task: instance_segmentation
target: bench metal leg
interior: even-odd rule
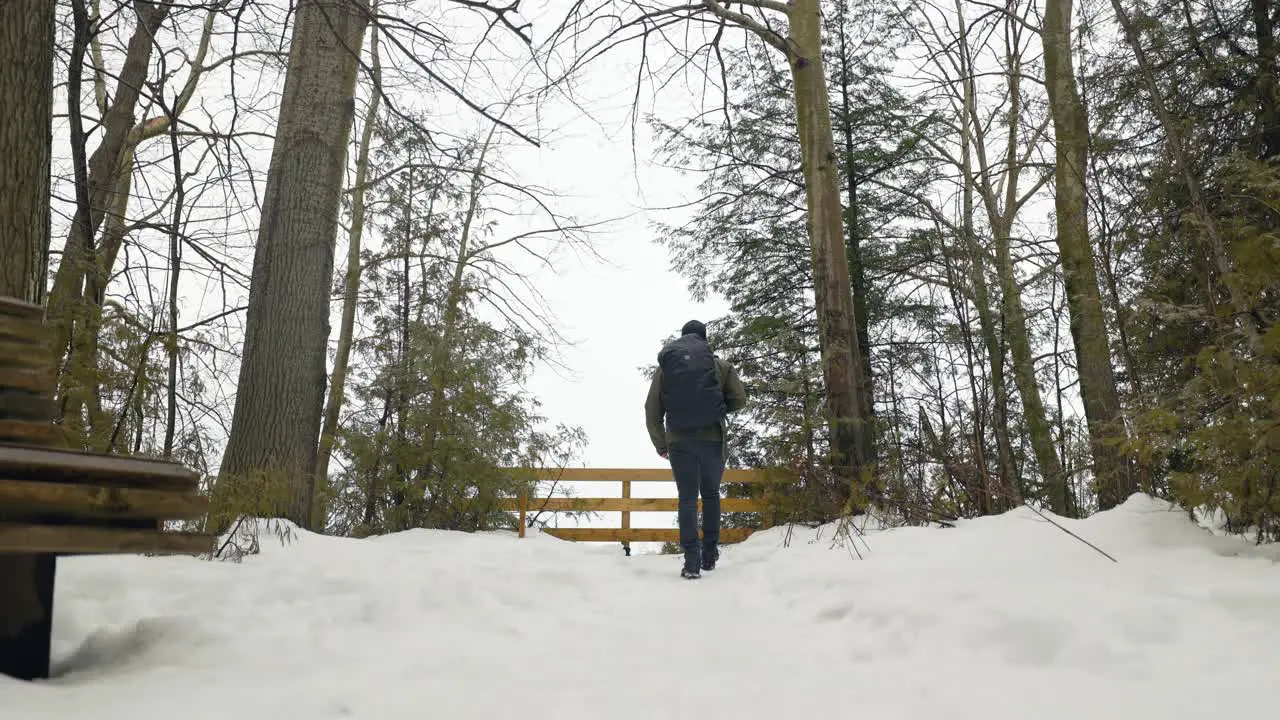
[[[50,675],[52,620],[56,556],[51,554],[0,554],[0,673],[23,680],[45,679]]]

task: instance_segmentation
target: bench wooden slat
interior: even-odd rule
[[[201,518],[208,512],[208,497],[184,492],[129,488],[106,488],[97,486],[29,481],[0,478],[0,506],[10,518],[29,512],[59,516],[82,518],[87,517],[138,518],[172,520]]]
[[[0,366],[14,367],[32,369],[45,369],[54,367],[55,361],[52,353],[48,347],[42,343],[36,343],[9,338],[0,337]]]
[[[0,314],[0,337],[14,340],[20,343],[32,345],[41,345],[48,344],[51,336],[39,318],[18,317],[10,315]]]
[[[0,388],[21,390],[34,393],[51,393],[55,390],[57,379],[56,374],[52,366],[47,366],[35,368],[23,367],[15,367],[0,365]]]
[[[44,313],[44,307],[38,304],[34,304],[20,299],[8,296],[0,296],[0,315],[15,317],[38,321],[42,320]]]
[[[649,511],[674,512],[678,510],[678,498],[574,498],[558,497],[556,498],[528,498],[526,508],[528,512],[548,511],[595,512],[645,512]],[[721,512],[759,512],[765,509],[764,502],[748,498],[721,498]],[[519,498],[502,500],[502,509],[510,511],[519,511],[521,503]],[[703,505],[699,499],[699,511]]]
[[[168,461],[43,448],[0,445],[0,476],[52,482],[71,482],[84,481],[84,484],[180,490],[195,490],[199,480],[198,474],[177,463]]]
[[[28,443],[38,445],[55,445],[62,439],[62,430],[46,420],[24,420],[0,419],[0,442]]]
[[[39,420],[47,422],[52,420],[55,408],[53,399],[47,395],[14,390],[0,389],[0,417],[18,420]]]
[[[146,553],[196,555],[212,552],[217,538],[210,533],[164,532],[149,530],[7,523],[0,523],[0,553],[113,554]]]
[[[534,470],[539,480],[547,481],[558,480],[568,482],[665,482],[674,484],[671,468],[572,468],[558,469],[540,468]],[[767,481],[767,473],[757,470],[725,469],[722,479],[723,483],[753,483]]]
[[[541,532],[564,540],[586,542],[679,542],[679,530],[675,528],[662,529],[658,528],[542,528]],[[722,528],[720,532],[720,543],[727,544],[741,542],[751,535],[754,531],[748,528]]]
[[[207,512],[208,499],[194,494],[200,476],[175,463],[52,449],[66,443],[64,429],[52,423],[56,408],[52,397],[57,381],[55,353],[41,306],[10,297],[0,297],[0,672],[24,679],[46,678],[49,670],[55,577],[58,556],[83,554],[148,553],[196,555],[214,552],[217,537],[207,533],[164,532],[164,520],[200,518]]]

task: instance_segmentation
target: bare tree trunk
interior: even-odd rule
[[[973,410],[973,422],[972,445],[976,470],[981,487],[971,498],[977,502],[980,514],[991,514],[992,483],[985,442],[985,394],[980,392],[977,355],[971,321],[967,314],[967,305],[963,282],[952,262],[949,250],[944,245],[941,249],[941,256],[947,278],[947,288],[951,297],[964,345],[965,359],[963,365],[968,378]],[[971,199],[965,193],[966,208],[962,210],[961,234],[972,235]]]
[[[1062,379],[1060,331],[1062,314],[1057,295],[1058,285],[1055,281],[1051,287],[1051,296],[1049,308],[1052,318],[1054,331],[1052,349],[1055,408],[1054,424],[1058,432],[1057,457],[1061,460],[1065,501],[1064,508],[1066,517],[1075,517],[1080,515],[1076,495],[1074,490],[1073,471],[1068,465],[1069,459],[1067,455],[1067,434],[1063,401],[1064,391]]]
[[[1019,484],[1010,435],[1008,418],[1009,396],[1004,370],[1005,366],[1004,350],[990,305],[989,293],[985,278],[986,270],[982,262],[982,251],[970,231],[967,246],[970,261],[971,277],[974,287],[974,302],[978,309],[979,328],[989,367],[992,390],[992,429],[996,439],[997,453],[998,479],[994,480],[987,475],[984,491],[989,497],[984,500],[984,512],[993,513],[1007,509]],[[983,440],[983,433],[979,431],[974,441],[980,444]]]
[[[851,291],[830,108],[822,52],[819,0],[794,0],[789,9],[789,37],[793,50],[788,58],[794,85],[796,113],[807,199],[809,236],[812,244],[814,285],[831,442],[833,471],[841,483],[836,496],[843,502],[852,498],[855,505],[849,509],[859,510],[872,481],[861,446],[865,400],[859,380],[862,376],[861,352]]]
[[[127,45],[124,63],[120,71],[113,101],[102,120],[102,141],[88,161],[88,207],[79,209],[71,227],[49,296],[48,316],[56,347],[60,353],[67,353],[78,314],[76,306],[85,295],[85,279],[97,275],[101,286],[100,261],[93,238],[112,202],[112,194],[119,184],[119,174],[129,167],[122,162],[126,149],[126,141],[132,127],[141,90],[146,84],[155,34],[168,16],[172,5],[151,3],[147,0],[134,0],[133,5],[137,20],[135,30]]]
[[[170,231],[170,270],[168,300],[168,329],[166,343],[166,352],[168,356],[166,424],[163,451],[164,458],[172,458],[176,432],[178,365],[179,361],[179,316],[178,303],[180,295],[179,286],[182,261],[182,217],[185,201],[185,182],[182,174],[181,149],[178,142],[177,125],[173,114],[177,109],[170,109],[169,135],[175,186],[174,206]]]
[[[344,400],[362,271],[361,250],[366,213],[365,194],[370,151],[381,99],[381,71],[378,30],[376,25],[370,30],[371,78],[371,96],[364,116],[355,172],[355,186],[352,193],[352,215],[347,257],[342,315],[334,365],[319,442],[317,463],[314,473],[314,483],[318,485],[326,483],[339,419]],[[312,513],[308,527],[315,531],[322,530],[326,515],[324,496],[313,487]]]
[[[954,498],[954,487],[965,484],[961,476],[960,464],[952,454],[949,445],[951,430],[946,409],[946,401],[943,390],[943,379],[941,375],[941,368],[947,365],[939,357],[934,349],[934,360],[935,378],[937,382],[935,397],[938,403],[941,436],[934,430],[928,418],[923,404],[917,406],[918,412],[918,422],[923,436],[921,444],[926,448],[933,461],[942,467],[944,476],[943,489],[953,495],[958,511],[962,511],[958,499]]]
[[[889,394],[891,424],[894,447],[894,455],[893,462],[895,475],[899,477],[905,487],[907,484],[907,475],[905,459],[906,455],[902,433],[902,424],[900,414],[900,405],[896,388],[896,381],[897,377],[892,353],[888,353],[887,383],[885,385]],[[923,497],[922,488],[917,487],[917,495],[921,498]]]
[[[368,534],[373,534],[376,528],[378,511],[381,489],[378,481],[381,470],[381,457],[379,455],[369,473],[369,481],[365,503],[363,524]],[[390,418],[392,411],[392,388],[388,387],[384,399],[384,408],[378,424],[375,439],[377,446],[384,446],[386,425]]]
[[[1053,437],[1038,385],[1025,315],[1011,257],[1011,229],[1002,228],[996,239],[997,265],[1002,286],[1002,299],[1006,328],[1013,360],[1013,375],[1022,401],[1024,419],[1042,480],[1046,488],[1050,509],[1061,516],[1066,514],[1066,487],[1060,460],[1053,443]]]
[[[1050,506],[1056,513],[1065,514],[1065,485],[1058,456],[1055,452],[1036,377],[1025,314],[1011,253],[1013,229],[1018,210],[1024,201],[1019,198],[1019,180],[1023,164],[1019,157],[1019,122],[1023,109],[1021,92],[1022,60],[1011,42],[1008,48],[1008,64],[1006,74],[1010,100],[1007,117],[1007,133],[1004,162],[1004,189],[1003,208],[998,207],[995,191],[984,168],[984,194],[991,223],[996,254],[996,268],[1001,287],[1001,301],[1004,335],[1010,346],[1014,379],[1023,405],[1024,419],[1043,482],[1047,487]],[[1022,500],[1019,486],[1015,481],[1006,488],[1011,504],[1020,504]],[[1010,33],[1021,33],[1020,26],[1010,23]],[[1038,190],[1043,184],[1036,184],[1031,192]]]
[[[243,481],[258,473],[279,477],[290,489],[290,496],[276,513],[304,526],[308,523],[325,391],[330,287],[347,144],[354,113],[354,85],[363,35],[370,16],[365,0],[299,0],[274,147],[264,196],[247,309],[244,346],[232,425],[219,476],[226,481]]]
[[[135,152],[142,142],[168,134],[190,102],[207,67],[206,61],[220,9],[212,7],[206,16],[185,84],[165,114],[135,122],[134,112],[139,99],[138,83],[146,84],[150,56],[154,48],[154,35],[173,6],[141,2],[134,4],[138,22],[126,53],[126,61],[119,78],[122,85],[111,104],[107,101],[101,46],[97,34],[89,38],[94,74],[96,103],[103,116],[104,136],[88,165],[88,177],[76,183],[85,189],[84,211],[77,217],[89,217],[88,227],[73,226],[64,249],[64,261],[59,264],[50,301],[50,317],[60,354],[66,356],[59,378],[65,418],[80,418],[88,406],[89,430],[111,421],[101,412],[98,367],[98,354],[103,292],[124,242]],[[101,226],[101,239],[94,244],[92,237]],[[98,2],[93,2],[93,17],[99,17]],[[112,156],[119,159],[114,165],[107,162]],[[86,294],[84,285],[87,279],[90,287]],[[94,205],[99,199],[107,205]],[[84,139],[82,131],[74,136]]]
[[[876,494],[871,466],[862,446],[866,399],[860,379],[863,375],[857,317],[853,301],[833,129],[822,51],[820,0],[793,0],[784,4],[775,0],[757,0],[748,4],[786,15],[789,34],[785,37],[759,21],[714,0],[701,0],[701,10],[751,32],[786,56],[791,73],[806,197],[808,234],[811,244],[816,312],[824,378],[833,473],[840,483],[833,489],[837,500],[856,513],[869,497]]]
[[[1110,509],[1137,490],[1135,478],[1129,473],[1119,445],[1125,435],[1111,360],[1110,348],[1088,231],[1085,183],[1088,160],[1089,129],[1076,84],[1071,53],[1072,0],[1046,0],[1042,34],[1046,83],[1056,140],[1055,195],[1057,234],[1080,381],[1080,390],[1088,423],[1100,509]]]
[[[0,294],[36,303],[43,301],[50,226],[50,184],[54,6],[45,0],[8,0],[0,6],[0,104],[5,109],[0,115],[0,157],[4,158],[0,166]]]
[[[35,303],[42,302],[50,234],[50,168],[52,148],[52,97],[54,53],[55,3],[44,0],[7,0],[0,4],[0,108],[0,224],[0,295]],[[27,680],[48,677],[56,556],[49,554],[0,554],[0,673]]]
[[[811,474],[817,466],[817,439],[815,431],[815,425],[811,420],[816,414],[814,400],[816,393],[802,353],[799,358],[802,376],[802,411],[804,420],[803,429],[805,460],[806,471]]]
[[[993,314],[986,274],[985,254],[977,239],[973,223],[974,179],[971,143],[982,128],[976,128],[976,91],[962,6],[957,0],[956,7],[962,26],[959,43],[961,80],[963,89],[961,164],[963,179],[963,214],[962,231],[968,255],[974,303],[977,309],[981,334],[989,363],[993,396],[993,428],[997,443],[997,458],[1001,485],[1005,491],[999,493],[984,472],[984,497],[981,502],[984,512],[999,512],[1007,507],[1019,485],[1009,432],[1008,412],[1009,404],[1007,384],[1005,380],[1005,357]],[[976,439],[980,444],[983,436],[979,433]]]
[[[1105,191],[1094,195],[1097,208],[1095,215],[1099,218],[1099,233],[1097,244],[1100,255],[1103,285],[1113,309],[1120,354],[1124,362],[1125,373],[1130,397],[1140,403],[1143,396],[1143,387],[1141,371],[1133,351],[1129,323],[1130,308],[1122,303],[1116,271],[1116,261],[1108,218],[1108,208]],[[1142,491],[1155,494],[1156,490],[1152,485],[1151,465],[1144,458],[1134,458],[1133,471],[1137,473],[1137,484]],[[1095,156],[1091,152],[1090,161],[1096,172]],[[1056,499],[1051,495],[1051,505]],[[1067,491],[1064,483],[1063,492]]]
[[[102,425],[108,420],[101,411],[100,380],[98,361],[101,308],[110,271],[93,239],[109,208],[118,204],[112,193],[121,185],[120,174],[130,172],[132,153],[129,141],[136,107],[147,79],[156,33],[170,13],[170,7],[145,0],[133,0],[136,26],[130,39],[119,78],[115,101],[107,108],[102,119],[103,136],[101,142],[86,164],[83,158],[85,135],[79,119],[79,81],[86,49],[94,48],[95,89],[100,109],[103,98],[100,47],[89,26],[87,13],[73,48],[69,96],[73,150],[75,156],[77,207],[50,294],[48,316],[59,358],[66,357],[59,378],[59,416],[71,435],[80,437],[85,447],[94,447],[103,441]],[[84,11],[82,0],[76,0],[74,16]]]
[[[72,35],[69,52],[66,88],[67,115],[71,145],[71,159],[73,174],[73,193],[75,205],[72,221],[74,231],[83,234],[91,209],[85,146],[87,135],[84,126],[81,91],[84,59],[90,45],[92,30],[88,13],[83,0],[71,0]],[[85,385],[91,384],[95,378],[86,378],[91,373],[86,369],[76,365],[61,373],[56,415],[70,436],[81,435],[82,428]],[[76,262],[77,247],[64,247],[64,264],[70,256]],[[59,356],[70,350],[56,341],[55,345]],[[50,305],[54,304],[56,298],[51,298]]]
[[[1116,271],[1117,259],[1114,255],[1115,247],[1113,224],[1106,191],[1095,186],[1093,197],[1095,216],[1098,220],[1099,231],[1096,243],[1100,254],[1104,285],[1115,316],[1116,329],[1120,346],[1119,350],[1124,362],[1126,377],[1131,395],[1139,399],[1144,392],[1140,369],[1133,352],[1129,324],[1130,309],[1124,305],[1121,299]],[[1094,152],[1094,139],[1091,135],[1088,158],[1093,176],[1099,177],[1099,154]],[[1081,33],[1076,36],[1076,51],[1084,63],[1085,44]],[[1081,93],[1081,103],[1085,116],[1089,116],[1089,98],[1086,91]],[[1143,478],[1143,488],[1147,486],[1146,480],[1149,476],[1149,469],[1144,461],[1138,469]]]
[[[841,117],[845,157],[845,179],[848,197],[846,212],[848,241],[847,245],[854,307],[854,321],[858,342],[860,369],[862,431],[860,441],[865,462],[876,464],[874,389],[870,351],[869,320],[866,301],[868,292],[861,235],[858,190],[860,178],[854,156],[854,142],[851,118],[853,103],[850,94],[850,79],[852,75],[845,23],[849,11],[848,0],[840,2],[839,29]]]
[[[119,161],[115,171],[115,187],[106,193],[110,204],[100,209],[103,216],[91,219],[90,230],[95,231],[104,222],[103,236],[97,247],[104,274],[110,276],[124,239],[125,215],[130,197],[133,161],[138,146],[142,143],[170,132],[170,124],[183,113],[197,90],[200,78],[207,70],[206,61],[213,34],[217,11],[212,9],[206,17],[186,82],[169,113],[135,122],[125,137],[117,154]],[[102,72],[95,74],[95,87],[98,103],[104,116],[110,116],[111,131],[104,133],[104,141],[95,152],[95,157],[109,153],[107,138],[114,139],[118,131],[117,117],[126,117],[132,122],[138,97],[127,88],[119,88],[113,103],[107,106]],[[125,70],[121,73],[121,82],[146,82],[145,74],[139,75],[148,62],[152,48],[150,26],[140,23],[127,51],[136,55],[136,62],[126,56]],[[55,302],[52,295],[57,295],[60,304],[78,300],[85,269],[73,262],[65,268],[60,264],[50,299],[51,306]],[[98,188],[111,180],[105,176],[108,165],[90,160],[88,185]],[[92,45],[95,67],[102,68],[100,44],[94,36]],[[76,239],[69,235],[67,247],[72,247]],[[149,22],[160,23],[163,19],[149,16]],[[147,60],[141,63],[144,53]]]
[[[403,203],[403,226],[399,320],[400,336],[398,346],[397,372],[392,375],[391,386],[395,391],[395,450],[392,455],[395,478],[396,515],[392,526],[397,530],[423,526],[420,510],[423,506],[425,491],[429,479],[425,476],[420,478],[421,493],[409,483],[409,465],[405,461],[406,432],[411,361],[410,350],[411,257],[414,251],[415,230],[413,222],[416,184],[415,168],[411,165],[408,169],[407,186]],[[435,196],[433,193],[425,224],[430,228]]]

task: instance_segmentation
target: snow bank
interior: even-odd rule
[[[653,555],[625,558],[617,546],[572,544],[549,537],[415,531],[362,541],[301,534],[287,548],[265,541],[264,552],[239,564],[138,557],[74,558],[61,561],[55,620],[57,679],[35,685],[0,679],[0,717],[117,719],[430,718],[680,719],[835,717],[1116,720],[1266,716],[1280,659],[1280,571],[1274,550],[1214,535],[1157,501],[1136,495],[1120,508],[1084,521],[1057,520],[1120,560],[1115,564],[1025,509],[951,528],[870,531],[859,544],[864,560],[832,542],[833,528],[795,531],[787,547],[780,527],[725,550],[721,567],[695,583],[679,579],[677,558]]]

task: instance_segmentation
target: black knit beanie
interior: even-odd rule
[[[681,328],[681,335],[695,334],[699,336],[705,341],[707,338],[706,328],[704,324],[696,320],[690,320]]]

